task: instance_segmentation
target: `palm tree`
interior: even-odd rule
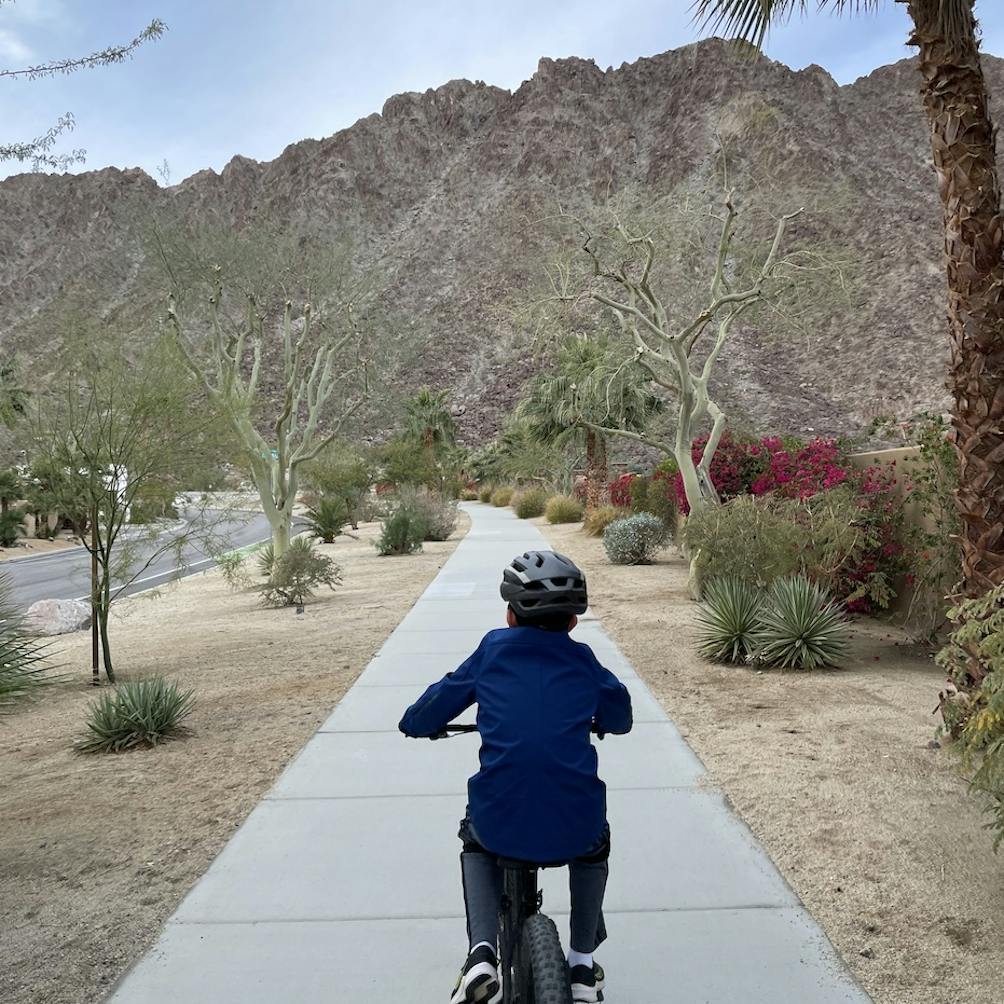
[[[452,445],[455,441],[456,427],[451,411],[446,402],[448,391],[433,392],[430,388],[423,388],[405,403],[407,429],[409,433],[419,440],[425,450],[434,453],[438,447]]]
[[[960,483],[956,499],[963,526],[963,578],[966,595],[977,596],[1004,582],[1004,305],[1004,224],[995,156],[995,139],[979,52],[975,0],[905,0],[914,28],[908,43],[918,47],[924,108],[927,114],[943,212],[948,288],[948,315],[951,352],[948,385],[954,397],[953,425],[960,456]],[[703,24],[760,45],[770,24],[806,8],[806,0],[695,0],[696,17]],[[866,10],[879,7],[883,0],[819,0],[819,8]]]
[[[586,457],[587,508],[592,509],[601,504],[608,477],[606,433],[603,427],[613,426],[636,432],[643,431],[651,417],[661,409],[662,402],[648,390],[648,378],[634,362],[621,362],[623,354],[614,352],[606,336],[584,337],[573,335],[565,338],[560,345],[554,371],[537,375],[529,384],[526,396],[516,408],[516,418],[524,422],[530,434],[542,442],[549,443],[578,439],[584,442]]]

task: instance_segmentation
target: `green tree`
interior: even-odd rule
[[[0,77],[16,80],[30,80],[69,74],[85,68],[93,68],[125,62],[143,44],[161,37],[167,30],[166,23],[155,18],[147,27],[129,42],[109,47],[85,56],[55,60],[20,68],[0,68]],[[29,164],[32,170],[50,169],[63,170],[75,163],[82,163],[85,159],[85,150],[79,149],[60,154],[53,151],[60,136],[73,130],[75,123],[72,113],[67,112],[41,136],[28,141],[0,143],[0,161],[15,161]],[[0,0],[0,7],[9,6],[14,0]]]
[[[607,440],[610,428],[640,433],[661,408],[661,401],[648,389],[648,375],[630,359],[625,363],[626,351],[612,344],[607,336],[587,337],[570,334],[560,341],[554,372],[539,374],[530,381],[526,395],[516,408],[516,417],[524,422],[531,436],[544,443],[581,442],[586,450],[587,508],[593,509],[601,504],[608,479]]]
[[[337,499],[343,504],[353,529],[357,529],[360,508],[374,480],[373,464],[359,451],[345,441],[334,441],[313,460],[304,465],[302,475],[303,483],[325,499]]]
[[[1004,464],[1000,463],[1004,411],[1004,228],[1001,224],[1001,198],[996,162],[995,135],[981,62],[974,0],[902,0],[914,25],[908,43],[918,48],[923,102],[927,117],[943,212],[948,290],[948,318],[950,349],[949,386],[954,398],[953,424],[960,457],[960,484],[956,498],[962,523],[964,593],[974,597],[1004,583]],[[761,45],[770,25],[808,7],[805,0],[697,0],[696,16],[703,24]],[[819,0],[818,7],[837,11],[877,9],[883,0]]]
[[[98,566],[92,596],[105,673],[110,683],[115,681],[109,630],[111,604],[159,558],[168,553],[183,567],[187,545],[195,543],[211,554],[221,550],[220,529],[227,517],[190,503],[185,529],[167,532],[157,523],[127,529],[131,507],[147,493],[178,495],[187,488],[190,476],[202,467],[197,448],[216,422],[170,343],[160,339],[128,361],[111,338],[103,349],[81,358],[61,388],[40,401],[33,419],[33,463],[46,474],[48,495],[61,513],[89,513],[89,528],[81,540]]]

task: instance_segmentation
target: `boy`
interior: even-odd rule
[[[518,557],[504,571],[500,592],[507,605],[507,629],[489,631],[476,650],[458,669],[430,687],[403,717],[399,728],[408,737],[431,738],[472,704],[478,704],[477,723],[482,742],[479,772],[469,780],[469,810],[460,827],[462,872],[470,952],[451,997],[451,1004],[497,1004],[502,994],[497,961],[497,920],[501,891],[499,856],[539,863],[569,863],[571,900],[570,977],[574,1002],[602,1001],[603,972],[591,956],[606,936],[602,915],[610,842],[603,782],[597,777],[597,758],[589,730],[622,734],[632,729],[630,694],[611,672],[600,665],[589,647],[568,637],[588,603],[584,575],[568,558],[551,551],[530,551]]]

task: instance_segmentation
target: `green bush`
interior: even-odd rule
[[[671,535],[661,520],[651,514],[643,513],[616,520],[607,527],[603,534],[603,543],[609,559],[613,564],[649,564],[655,561],[656,555],[670,543]]]
[[[762,609],[755,640],[757,662],[778,668],[811,670],[838,665],[848,657],[850,649],[848,624],[841,610],[818,584],[801,575],[778,579],[773,583]]]
[[[0,547],[13,547],[19,538],[24,515],[20,509],[12,509],[4,513],[0,513]]]
[[[389,515],[384,521],[380,538],[374,542],[380,555],[385,556],[406,555],[421,551],[427,528],[422,518],[412,510],[402,507]]]
[[[522,491],[513,501],[514,512],[518,518],[523,519],[538,517],[544,514],[547,501],[547,493],[541,488],[532,488]]]
[[[755,636],[761,622],[762,594],[755,586],[744,580],[736,578],[722,578],[711,581],[705,591],[697,616],[700,631],[698,649],[701,655],[710,661],[740,664],[749,663],[756,650]]]
[[[479,499],[479,492],[469,489],[464,489],[461,493],[461,500],[469,502],[478,501]]]
[[[482,487],[478,493],[478,498],[481,503],[489,503],[491,502],[494,491],[493,487]]]
[[[509,487],[502,487],[495,490],[491,497],[491,504],[497,507],[504,507],[509,505],[514,495],[514,490]]]
[[[972,792],[986,798],[995,851],[1004,839],[1004,584],[978,598],[965,601],[948,612],[955,627],[946,645],[937,656],[937,664],[946,671],[953,685],[942,697],[942,715],[953,736],[959,740],[958,749],[968,769],[973,771],[970,782]]]
[[[90,704],[85,735],[76,742],[76,748],[82,752],[119,752],[135,746],[155,746],[169,739],[187,734],[188,730],[182,724],[193,709],[194,699],[192,690],[180,691],[176,683],[169,683],[159,676],[152,679],[121,684]]]
[[[583,506],[578,500],[571,496],[563,495],[557,495],[549,499],[545,508],[545,517],[550,524],[558,524],[573,523],[581,521],[583,516]]]
[[[13,601],[11,581],[6,574],[0,572],[0,712],[6,711],[14,704],[30,695],[40,686],[51,681],[45,674],[44,662],[46,651],[45,645],[26,632],[23,620]]]
[[[341,581],[341,569],[331,558],[317,551],[312,540],[306,537],[298,537],[291,542],[287,551],[275,561],[269,581],[260,587],[263,602],[276,607],[296,605],[302,605],[306,599],[314,595],[317,588],[323,585],[334,590]]]
[[[632,512],[636,514],[642,512],[651,513],[659,517],[675,536],[679,507],[673,481],[664,477],[651,478],[637,477],[631,481],[630,487]]]
[[[224,581],[229,588],[236,591],[246,588],[251,584],[246,569],[245,554],[238,550],[221,554],[216,558],[216,562]]]
[[[329,544],[334,543],[349,521],[349,514],[347,506],[342,497],[322,496],[307,510],[308,531],[312,537]]]
[[[583,523],[583,528],[589,536],[601,536],[610,524],[616,520],[624,518],[630,514],[629,510],[622,509],[611,505],[604,505],[585,512]]]

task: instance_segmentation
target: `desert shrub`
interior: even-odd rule
[[[611,562],[617,564],[648,564],[654,561],[658,552],[669,544],[671,538],[669,532],[661,520],[651,514],[644,513],[615,520],[605,530],[603,534],[604,547]]]
[[[625,473],[609,483],[607,490],[609,498],[611,504],[620,508],[632,508],[633,492],[634,483],[637,479],[633,473]]]
[[[509,505],[514,495],[514,490],[509,487],[502,487],[495,490],[491,497],[491,504],[497,507],[504,507]]]
[[[331,558],[317,551],[309,537],[299,537],[293,540],[285,553],[275,561],[269,581],[259,587],[263,602],[272,606],[302,605],[306,599],[314,595],[317,588],[323,585],[333,589],[341,582],[341,569]]]
[[[180,737],[188,732],[183,723],[193,709],[194,699],[192,690],[181,691],[175,683],[169,683],[160,676],[151,679],[120,684],[113,691],[104,694],[90,705],[85,734],[74,744],[80,752],[119,752],[135,746],[155,746],[169,739]]]
[[[630,506],[633,513],[648,512],[659,517],[675,536],[679,507],[675,490],[671,479],[668,474],[656,472],[651,478],[636,476],[630,483]]]
[[[626,517],[631,512],[609,505],[597,507],[586,512],[583,518],[583,528],[589,536],[601,536],[609,525],[615,521]]]
[[[946,645],[937,656],[938,665],[947,671],[952,685],[949,692],[942,694],[942,713],[951,733],[959,740],[958,749],[972,775],[970,780],[971,790],[987,800],[986,808],[991,817],[988,826],[994,833],[994,849],[998,849],[1004,838],[1004,584],[978,598],[967,600],[948,612],[955,626]]]
[[[760,613],[760,624],[755,637],[755,660],[760,663],[784,669],[801,669],[808,670],[839,665],[849,655],[849,627],[842,611],[818,584],[800,575],[775,580]]]
[[[224,553],[217,556],[216,562],[225,583],[231,590],[238,591],[249,586],[250,582],[246,567],[246,555],[239,550]]]
[[[389,441],[380,448],[379,453],[384,481],[395,487],[406,485],[439,488],[442,478],[442,473],[432,452],[423,448],[409,437],[399,437]]]
[[[458,512],[456,502],[445,498],[437,492],[421,489],[402,487],[398,493],[398,508],[408,510],[424,528],[423,539],[427,541],[443,541],[448,539],[456,527]]]
[[[383,522],[381,536],[374,543],[380,555],[385,556],[407,555],[421,550],[426,532],[426,526],[420,515],[415,511],[402,507],[390,514]]]
[[[478,493],[478,498],[481,503],[490,503],[494,492],[493,487],[482,487]]]
[[[261,576],[267,577],[271,576],[275,561],[275,554],[274,545],[269,542],[258,548],[256,562]]]
[[[802,540],[799,528],[784,509],[768,501],[746,496],[741,496],[721,506],[710,506],[689,515],[683,529],[683,538],[689,553],[695,557],[700,581],[706,584],[718,579],[738,579],[762,588],[778,578],[801,570],[800,549]]]
[[[363,507],[374,478],[374,472],[372,463],[350,444],[336,441],[328,446],[320,455],[302,467],[302,481],[324,498],[341,500],[345,507],[348,521],[355,529],[360,520],[365,518]]]
[[[479,500],[480,496],[478,491],[471,489],[464,489],[461,493],[461,500],[471,502]]]
[[[322,496],[307,510],[308,531],[312,537],[319,539],[328,544],[334,543],[349,521],[349,512],[345,501],[342,497]]]
[[[548,522],[552,524],[560,524],[578,522],[583,518],[583,505],[573,497],[565,495],[556,495],[547,501],[545,508],[545,515]]]
[[[0,547],[11,547],[15,545],[19,537],[24,515],[20,509],[11,509],[6,512],[0,513]]]
[[[707,585],[698,613],[699,634],[698,651],[708,661],[745,664],[750,661],[756,650],[756,633],[762,623],[760,617],[764,598],[759,588],[744,579],[727,577],[714,580]]]
[[[4,712],[17,702],[29,696],[40,686],[51,681],[45,674],[45,663],[46,647],[26,631],[23,620],[13,600],[11,581],[6,574],[0,572],[0,712]]]
[[[516,516],[521,519],[535,518],[544,514],[547,501],[547,494],[542,488],[531,488],[523,491],[513,500],[513,506]]]

